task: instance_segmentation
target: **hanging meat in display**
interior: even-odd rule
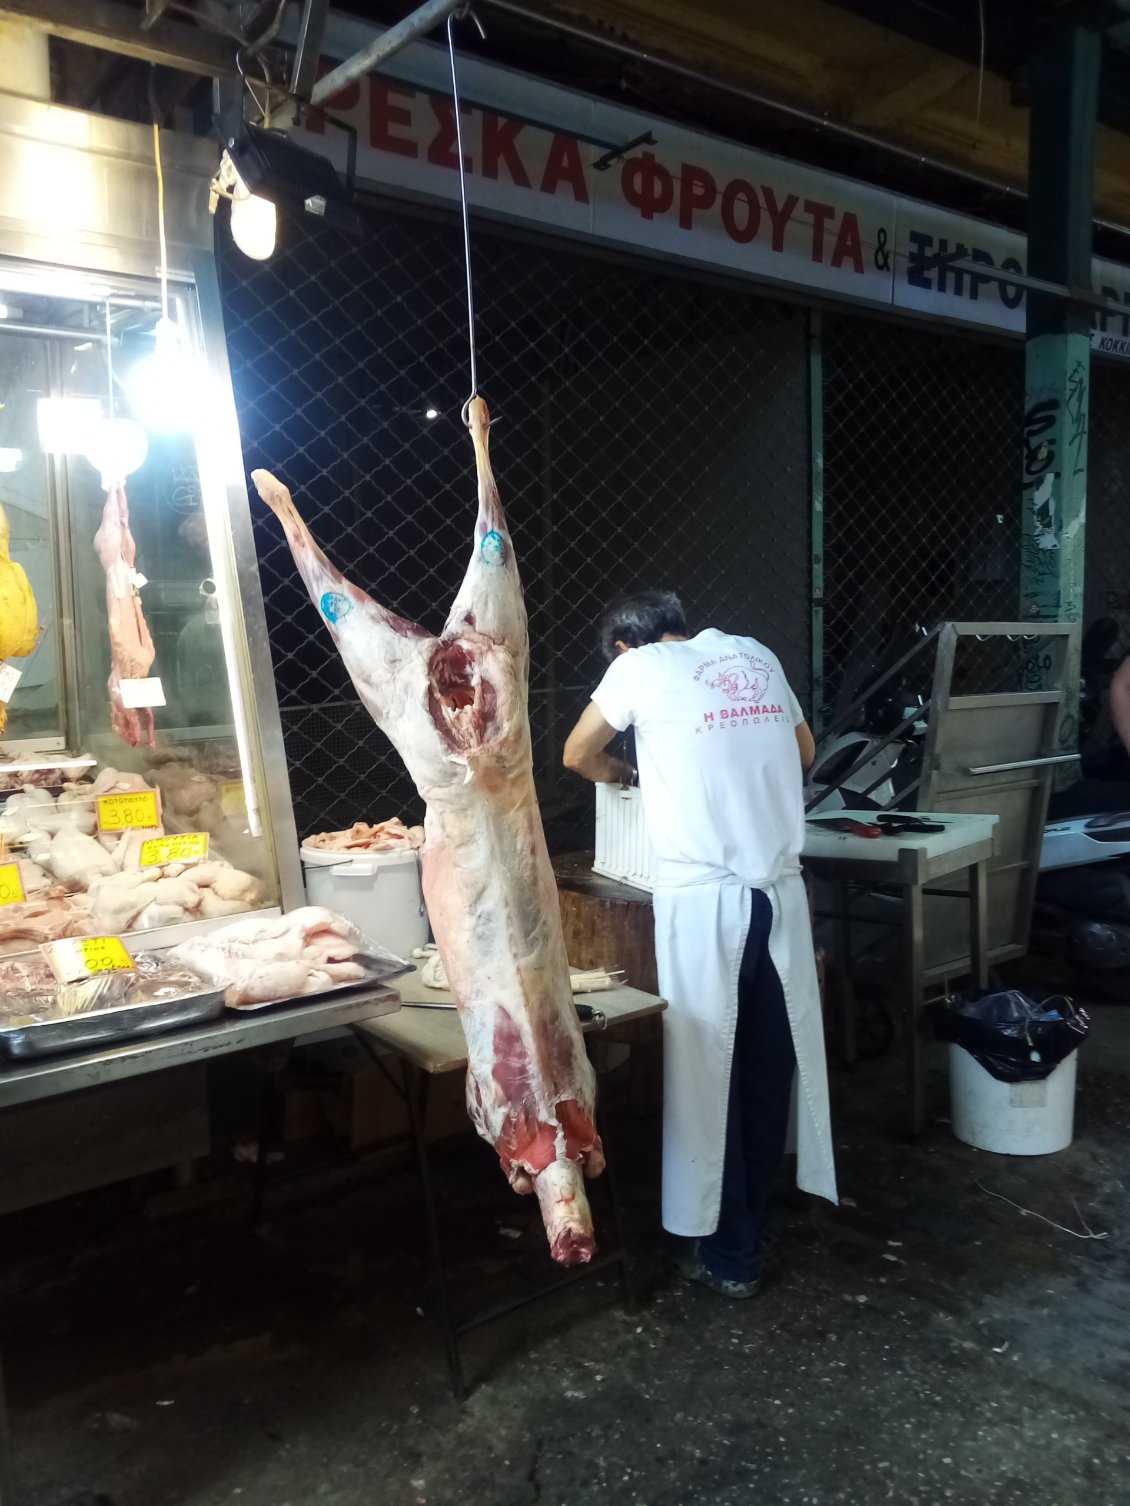
[[[116,481],[108,489],[102,522],[94,538],[94,549],[106,575],[111,668],[108,684],[111,707],[111,724],[115,733],[131,746],[155,746],[153,710],[126,706],[122,698],[121,681],[147,678],[155,656],[155,649],[141,605],[140,588],[145,579],[135,570],[136,544],[129,527],[128,506],[124,484]]]
[[[479,1134],[494,1146],[514,1190],[537,1194],[553,1258],[566,1265],[590,1261],[595,1248],[583,1177],[603,1170],[603,1155],[594,1122],[595,1084],[574,1008],[557,898],[534,788],[527,704],[529,653],[526,613],[517,566],[488,456],[486,404],[476,397],[468,407],[476,459],[479,506],[471,562],[440,637],[380,607],[332,565],[311,537],[284,487],[264,470],[252,474],[260,495],[280,519],[302,578],[337,646],[365,707],[397,748],[427,806],[422,864],[425,899],[450,988],[459,1008],[468,1047],[467,1107]]]

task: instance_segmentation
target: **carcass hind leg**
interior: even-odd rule
[[[595,1249],[591,1214],[584,1187],[583,1171],[579,1162],[558,1158],[536,1175],[534,1183],[553,1259],[563,1265],[585,1264],[592,1259]]]

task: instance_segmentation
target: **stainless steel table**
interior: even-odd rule
[[[969,873],[970,947],[972,979],[979,988],[988,984],[987,864],[996,852],[996,814],[923,814],[922,819],[944,825],[944,832],[865,837],[837,831],[821,823],[849,818],[867,824],[874,822],[874,812],[841,811],[808,817],[803,863],[816,877],[825,878],[841,888],[836,947],[842,979],[848,978],[850,944],[847,926],[848,892],[852,886],[898,889],[902,898],[906,1052],[910,1129],[919,1135],[925,1127],[925,1089],[921,1021],[927,977],[924,954],[923,899],[926,885],[964,870]],[[845,1012],[847,1056],[851,1060],[850,989]]]
[[[290,1041],[330,1029],[356,1026],[396,1012],[400,1007],[400,996],[388,986],[348,992],[299,1004],[225,1016],[210,1024],[124,1044],[25,1062],[8,1062],[0,1066],[0,1108],[72,1093],[114,1081]],[[0,1506],[16,1506],[14,1477],[2,1371],[0,1369]]]

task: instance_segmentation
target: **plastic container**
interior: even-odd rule
[[[422,895],[418,857],[415,852],[355,853],[325,851],[302,844],[301,851],[308,902],[329,908],[352,922],[366,939],[405,959],[411,957],[413,949],[424,946],[429,938],[429,926]]]
[[[638,788],[623,789],[617,785],[596,784],[596,805],[595,849],[593,872],[647,891],[654,888],[654,857],[645,820],[641,794]]]
[[[964,1046],[949,1044],[951,1115],[954,1132],[959,1139],[978,1149],[1008,1155],[1047,1155],[1068,1148],[1073,1137],[1078,1051],[1073,1051],[1043,1080],[1001,1082],[994,1078]]]

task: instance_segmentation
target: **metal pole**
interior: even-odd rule
[[[1086,309],[1043,291],[1032,290],[1027,299],[1025,392],[1021,468],[1021,617],[1034,623],[1064,622],[1076,625],[1064,673],[1065,700],[1057,739],[1060,752],[1076,752],[1078,739],[1080,624],[1083,594],[1090,371],[1090,315]],[[1077,26],[1047,29],[1040,38],[1033,60],[1029,160],[1030,190],[1028,265],[1033,279],[1075,287],[1087,285],[1091,270],[1096,135],[1101,43],[1098,32]],[[1030,672],[1047,687],[1048,642],[1038,638],[1031,651]]]
[[[304,100],[312,89],[323,42],[329,0],[304,0],[291,78],[291,93]]]
[[[353,82],[371,72],[402,49],[442,24],[459,8],[463,0],[425,0],[424,4],[402,21],[388,29],[367,46],[318,81],[311,93],[311,103],[318,105],[332,98]]]

